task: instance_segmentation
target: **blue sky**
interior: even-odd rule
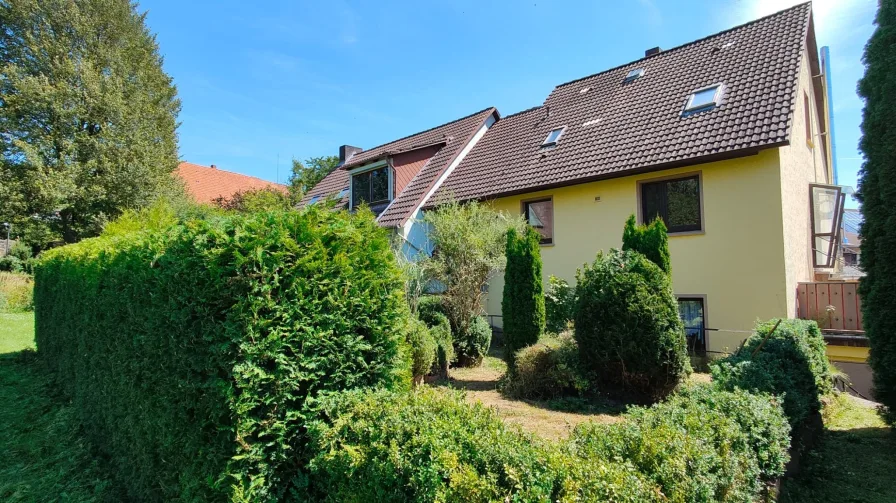
[[[504,116],[540,104],[555,85],[638,59],[650,47],[670,48],[799,3],[788,0],[667,1],[645,0],[619,2],[530,0],[522,2],[452,0],[448,2],[345,1],[307,2],[274,1],[268,2],[142,0],[139,9],[148,11],[147,24],[156,33],[167,72],[174,78],[181,99],[180,158],[281,182],[287,178],[291,158],[336,154],[339,144],[371,147],[495,105]],[[831,46],[836,141],[841,183],[854,186],[861,160],[857,150],[862,103],[854,91],[863,71],[861,50],[873,30],[875,0],[819,0],[814,3],[818,44]]]

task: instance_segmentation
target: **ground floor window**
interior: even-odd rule
[[[693,354],[704,355],[706,350],[705,302],[703,297],[679,297],[678,300],[679,313],[685,328],[688,350],[689,354]]]

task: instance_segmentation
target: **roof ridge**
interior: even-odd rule
[[[491,109],[492,110],[497,110],[494,106],[490,106],[483,109],[459,118],[427,129],[392,140],[373,147],[368,148],[356,153],[355,155],[362,154],[385,146],[394,143],[425,133],[429,132],[448,125],[467,119]]]
[[[505,120],[509,118],[524,114],[544,107],[544,105],[537,105],[524,110],[519,111],[512,114],[507,115],[503,117],[501,117],[501,120]]]
[[[800,9],[807,7],[811,8],[811,0],[806,2],[789,7],[773,13],[706,36],[662,51],[658,54],[647,56],[625,63],[585,76],[556,85],[554,89],[562,87],[594,77],[652,58],[670,53],[707,40],[753,24],[758,23],[790,11]]]
[[[202,165],[188,161],[179,161],[179,165],[182,164],[187,164],[205,169],[212,170],[216,172],[222,172],[236,175],[248,178],[252,178],[263,182],[276,185],[280,185],[284,187],[289,186],[286,184],[282,184],[278,182],[269,181],[262,178],[233,171],[221,169],[216,166],[214,167]]]

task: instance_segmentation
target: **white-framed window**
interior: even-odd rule
[[[715,107],[720,104],[724,88],[724,84],[715,84],[694,91],[688,97],[684,110],[685,113],[707,110]]]
[[[563,134],[565,132],[566,126],[562,126],[551,130],[544,141],[542,145],[543,147],[552,146],[556,145]]]
[[[643,76],[644,72],[644,68],[637,68],[628,72],[625,78],[625,82],[630,82],[635,80]]]

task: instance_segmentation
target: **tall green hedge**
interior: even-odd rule
[[[635,216],[631,215],[624,225],[622,250],[637,251],[659,266],[666,274],[671,274],[671,260],[668,245],[668,238],[667,229],[662,219],[657,217],[652,223],[637,225]]]
[[[514,356],[519,349],[536,343],[544,332],[545,324],[545,306],[542,277],[542,265],[540,253],[540,234],[531,227],[527,227],[521,236],[513,227],[507,231],[506,253],[507,261],[504,277],[502,307],[504,355],[512,372]]]
[[[368,213],[355,216],[311,209],[302,213],[291,212],[228,216],[211,221],[191,221],[157,230],[100,237],[48,252],[38,268],[36,278],[36,336],[39,353],[56,372],[62,386],[78,410],[88,438],[104,453],[133,501],[276,501],[289,491],[302,464],[297,454],[303,447],[308,398],[321,392],[377,385],[394,387],[409,380],[401,330],[407,323],[402,284],[386,234]]]

